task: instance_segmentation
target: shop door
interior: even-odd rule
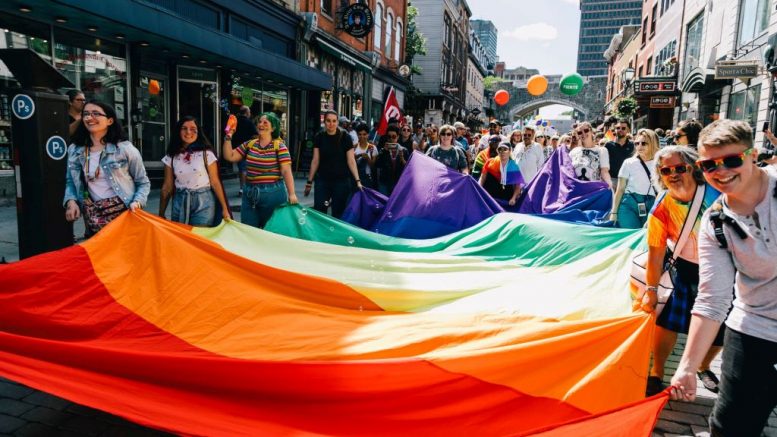
[[[217,134],[219,124],[217,106],[218,87],[217,82],[185,80],[179,78],[178,85],[178,114],[179,118],[189,115],[196,117],[200,123],[200,130],[211,142],[218,152],[220,143]]]
[[[141,148],[143,160],[149,162],[158,162],[165,154],[168,141],[166,134],[169,121],[167,107],[167,89],[169,82],[167,77],[149,73],[141,72],[140,77],[140,86],[137,93],[140,100],[141,114],[138,137],[141,141]]]

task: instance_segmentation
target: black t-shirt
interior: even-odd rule
[[[256,137],[257,133],[256,127],[247,116],[238,115],[236,129],[233,135],[232,140],[233,148],[237,148],[244,143]]]
[[[627,142],[622,146],[618,143],[614,141],[608,142],[605,146],[608,152],[610,166],[609,173],[613,181],[613,182],[617,181],[618,175],[623,162],[634,155],[635,148],[633,142],[627,139]]]
[[[347,164],[347,152],[353,149],[352,139],[346,131],[339,128],[337,132],[333,135],[326,134],[326,131],[319,132],[314,139],[314,148],[319,148],[319,160],[318,175],[327,180],[335,180],[347,178],[350,174]]]

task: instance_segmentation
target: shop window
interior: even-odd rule
[[[769,23],[769,0],[740,0],[740,16],[738,34],[738,42],[740,46],[751,41],[759,36],[765,31]]]
[[[752,128],[755,128],[757,117],[761,86],[759,84],[732,94],[731,93],[729,101],[729,110],[726,118],[734,120],[742,120],[748,122]]]
[[[289,96],[287,90],[279,87],[275,87],[266,83],[262,92],[262,112],[272,112],[278,117],[281,123],[281,138],[288,142],[289,102]],[[286,144],[290,147],[292,145]]]
[[[324,14],[330,16],[328,17],[333,17],[333,0],[321,0],[321,12]]]

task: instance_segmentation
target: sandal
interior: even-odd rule
[[[647,378],[646,397],[650,397],[655,395],[661,392],[665,389],[662,379],[656,376],[650,376]]]
[[[706,370],[697,372],[698,377],[706,389],[713,393],[718,393],[719,380],[715,374],[710,370],[708,369]]]

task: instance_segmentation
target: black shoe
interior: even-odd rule
[[[655,395],[661,392],[665,389],[662,379],[656,376],[650,376],[647,380],[646,397],[650,397]]]
[[[713,393],[718,393],[719,389],[718,390],[719,381],[717,377],[711,370],[708,369],[703,371],[697,372],[698,377],[706,389]]]

